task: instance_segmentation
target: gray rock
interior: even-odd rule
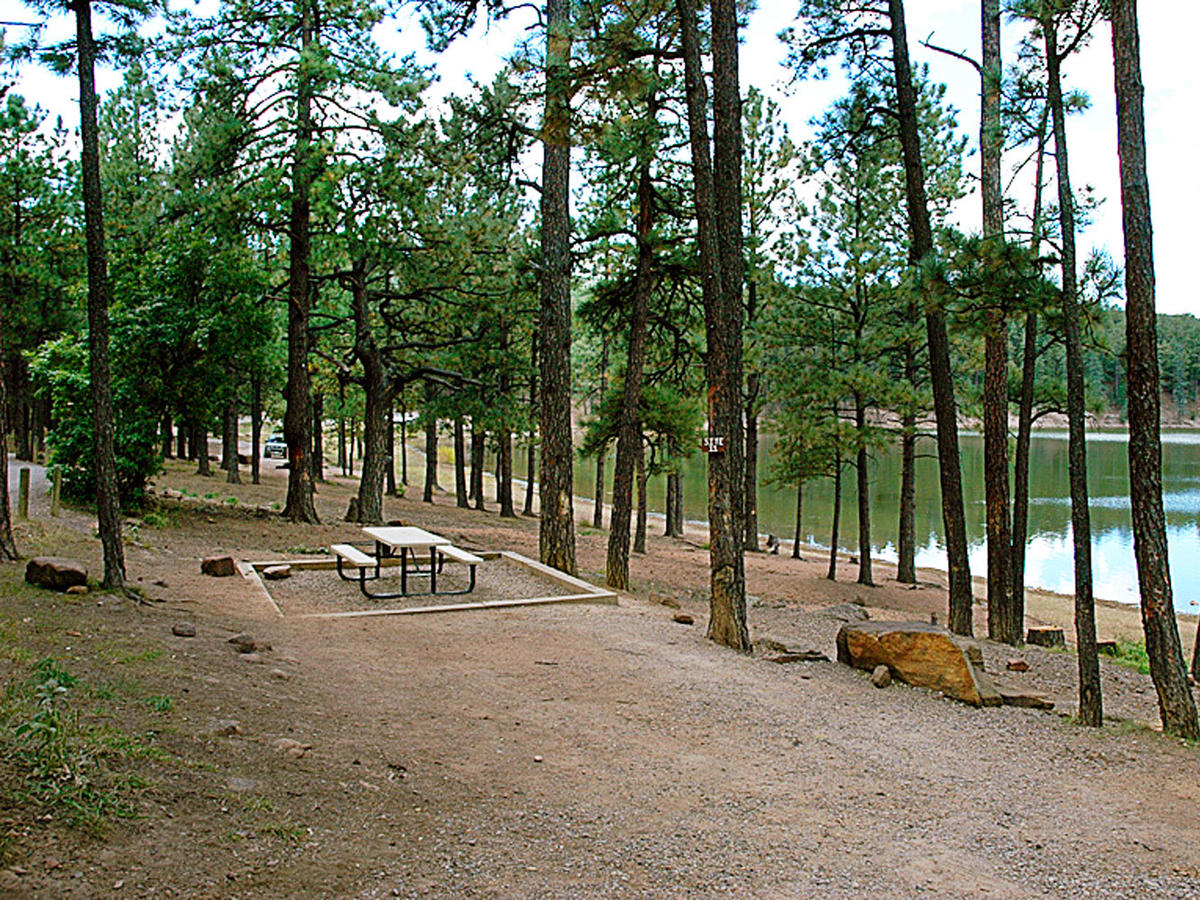
[[[890,686],[892,680],[890,671],[886,665],[879,664],[873,671],[871,677],[872,684],[878,688],[885,688]]]
[[[90,592],[86,585],[74,585],[67,588],[64,594],[75,596],[85,596]]]
[[[202,562],[201,566],[201,570],[203,574],[215,577],[228,577],[236,574],[237,570],[236,563],[232,556],[225,555],[205,558]]]
[[[175,623],[172,628],[172,633],[177,636],[186,637],[194,637],[196,634],[196,629],[193,623],[184,621]]]
[[[268,580],[282,580],[291,577],[292,571],[290,565],[278,565],[264,568],[262,573],[264,578]]]
[[[70,558],[60,557],[35,557],[28,561],[25,573],[25,581],[30,584],[55,590],[65,590],[75,586],[87,586],[87,568],[82,562]]]
[[[843,622],[857,622],[870,620],[869,613],[861,606],[850,603],[842,603],[820,611],[825,615]]]

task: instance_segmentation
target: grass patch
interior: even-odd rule
[[[136,798],[146,783],[136,775],[114,771],[110,763],[139,758],[151,758],[162,752],[142,738],[111,728],[83,724],[74,701],[85,693],[77,678],[65,670],[57,661],[47,656],[34,664],[28,680],[10,682],[0,703],[0,754],[16,776],[0,787],[8,799],[97,834],[108,821],[136,816]]]
[[[1116,654],[1108,653],[1104,654],[1117,663],[1145,674],[1150,674],[1149,660],[1144,641],[1136,640],[1117,639],[1116,644]]]

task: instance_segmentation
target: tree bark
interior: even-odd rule
[[[300,24],[301,58],[297,71],[295,107],[296,123],[289,216],[288,351],[284,434],[288,451],[288,485],[283,517],[296,522],[315,523],[319,521],[313,501],[313,478],[310,465],[312,412],[312,402],[308,368],[309,341],[311,226],[311,190],[318,161],[313,139],[314,131],[312,108],[314,97],[315,32],[312,0],[294,0]]]
[[[191,459],[188,448],[188,429],[185,422],[181,421],[178,425],[176,437],[176,457],[181,460],[186,460]]]
[[[1011,589],[1011,558],[1012,552],[1009,501],[1008,426],[1008,326],[1005,296],[989,296],[985,320],[985,356],[983,403],[985,502],[986,509],[988,632],[991,639],[1015,645],[1023,641],[1023,608],[1014,608],[1014,596]],[[987,246],[985,260],[997,258],[1004,241],[1003,194],[1001,172],[1003,140],[1000,111],[1002,79],[1000,23],[1000,0],[981,0],[982,63],[982,97],[980,139],[983,234]]]
[[[541,562],[573,575],[577,567],[573,511],[573,450],[570,409],[571,277],[570,167],[571,24],[570,0],[546,0],[545,12],[547,35],[545,109],[542,136],[544,152],[541,210],[542,260],[539,333],[542,344],[539,365],[541,386],[540,425],[542,462],[541,515],[539,522],[539,554]]]
[[[453,437],[454,445],[456,506],[464,509],[469,508],[469,503],[466,479],[466,468],[465,429],[462,415],[455,416]]]
[[[680,527],[676,520],[676,494],[680,490],[679,477],[673,470],[666,473],[665,508],[665,522],[664,537],[679,537]]]
[[[949,626],[952,633],[972,635],[973,599],[967,547],[957,428],[957,416],[948,339],[944,316],[940,308],[930,307],[925,316],[932,388],[935,409],[944,530],[946,538],[949,588]],[[906,199],[910,231],[909,264],[919,267],[934,251],[918,126],[917,106],[909,59],[903,0],[888,0],[893,46],[893,65],[896,83],[897,115],[905,169]]]
[[[705,321],[709,435],[724,438],[725,452],[709,453],[710,598],[709,639],[741,652],[749,652],[743,547],[744,524],[743,513],[744,440],[741,417],[741,337],[743,313],[741,295],[743,264],[741,248],[741,116],[738,90],[737,19],[734,0],[713,0],[712,12],[714,144],[711,157],[707,129],[707,94],[702,67],[694,0],[677,0],[685,77]]]
[[[605,486],[606,445],[602,445],[597,453],[594,492],[593,527],[599,529],[603,528],[603,517]],[[607,393],[608,354],[608,338],[602,337],[600,388],[601,399]]]
[[[400,442],[401,464],[401,482],[404,486],[408,486],[407,455],[407,420],[408,410],[404,398],[403,393],[401,393],[400,401],[401,421],[401,438]]]
[[[1194,699],[1186,678],[1175,615],[1168,562],[1165,515],[1162,507],[1159,390],[1152,224],[1147,173],[1140,52],[1136,0],[1112,0],[1112,34],[1126,270],[1126,304],[1127,388],[1130,432],[1129,449],[1132,519],[1146,646],[1165,733],[1194,740],[1200,737],[1200,731]]]
[[[1075,610],[1079,680],[1079,720],[1087,725],[1100,726],[1103,720],[1101,688],[1096,642],[1095,614],[1092,579],[1090,518],[1088,504],[1083,366],[1076,277],[1075,210],[1070,180],[1060,68],[1061,58],[1057,44],[1057,28],[1052,18],[1042,22],[1046,48],[1048,96],[1054,133],[1061,239],[1062,286],[1061,297],[1066,363],[1068,421],[1068,452],[1074,556]]]
[[[855,397],[855,416],[856,428],[860,437],[856,455],[857,497],[857,505],[859,525],[859,571],[857,582],[865,586],[873,586],[870,522],[869,469],[868,451],[862,438],[866,425],[866,408],[861,398]]]
[[[95,84],[95,48],[91,24],[91,0],[76,0],[73,4],[76,20],[79,83],[80,91],[81,167],[84,207],[87,266],[87,293],[89,365],[93,411],[93,460],[97,490],[98,529],[103,551],[103,575],[101,585],[106,589],[124,589],[125,567],[122,538],[122,522],[115,460],[114,419],[109,351],[109,292],[104,229],[97,112],[98,100]]]
[[[653,224],[653,194],[649,158],[640,161],[636,194],[638,207],[637,229],[638,255],[630,317],[626,371],[618,431],[616,460],[613,483],[613,505],[607,549],[606,570],[606,584],[618,590],[628,590],[632,494],[636,462],[642,453],[641,410],[643,373],[646,351],[646,334],[652,285],[653,247],[651,243]]]

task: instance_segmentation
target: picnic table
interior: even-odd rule
[[[336,558],[338,575],[345,580],[357,580],[363,594],[372,599],[391,599],[422,594],[438,594],[437,579],[447,558],[469,566],[469,583],[466,588],[439,592],[445,594],[463,594],[473,592],[476,581],[476,566],[483,561],[480,557],[453,546],[449,539],[417,527],[409,526],[370,526],[363,529],[364,533],[374,541],[374,556],[369,555],[351,544],[336,544],[330,547]],[[367,582],[379,580],[383,560],[399,558],[400,590],[396,592],[370,591]],[[410,577],[428,578],[428,591],[410,592],[408,585]],[[428,551],[429,555],[428,567],[422,568],[417,554]],[[347,564],[357,571],[357,576],[347,575],[345,568]]]

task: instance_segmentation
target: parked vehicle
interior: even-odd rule
[[[269,459],[275,458],[280,459],[286,459],[287,455],[287,447],[286,442],[282,434],[272,434],[267,440],[264,445],[263,454],[264,458]]]

